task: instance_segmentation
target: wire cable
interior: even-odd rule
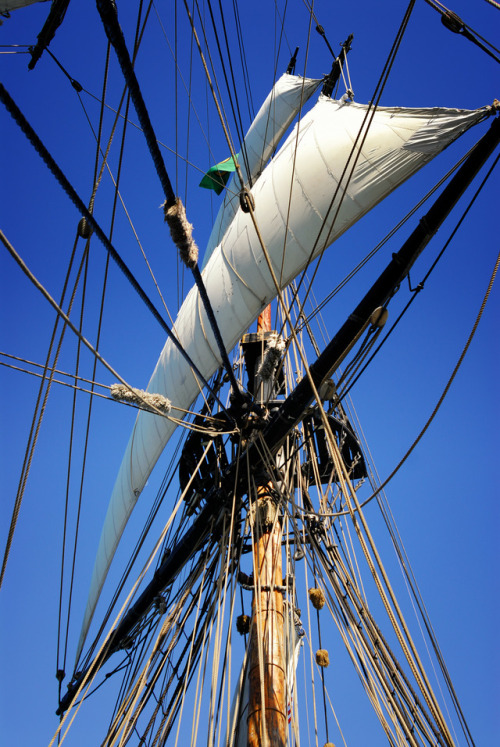
[[[101,241],[115,262],[124,274],[165,332],[196,375],[210,392],[210,386],[161,315],[133,275],[95,219],[85,205],[25,118],[2,84],[0,82],[0,99],[49,168],[80,212],[90,224]]]
[[[159,148],[154,131],[125,42],[122,32],[119,25],[116,7],[111,0],[97,0],[97,5],[107,36],[115,50],[134,104],[148,147],[165,195],[165,214],[171,228],[172,237],[175,239],[169,216],[172,209],[179,201],[176,197]],[[213,333],[216,341],[221,359],[233,388],[235,396],[242,402],[243,398],[233,373],[222,338],[197,262],[197,257],[189,264]],[[184,235],[187,227],[192,228],[185,220],[182,229]],[[190,363],[207,387],[207,381]]]

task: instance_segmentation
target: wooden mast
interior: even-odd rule
[[[282,557],[281,550],[282,528],[278,509],[271,499],[271,484],[267,482],[257,486],[257,498],[253,519],[254,544],[253,549],[253,568],[255,589],[252,607],[252,622],[250,639],[249,672],[248,747],[284,747],[286,743],[286,714],[283,598],[281,592],[282,582]],[[269,304],[258,318],[257,335],[261,335],[263,349],[265,334],[271,331],[271,308]]]

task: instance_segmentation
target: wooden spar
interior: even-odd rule
[[[257,332],[268,332],[272,330],[271,323],[271,305],[269,304],[262,312],[259,316],[257,322]]]
[[[269,521],[276,509],[269,511],[270,503],[267,486],[259,487],[254,530],[255,539],[253,552],[255,585],[252,615],[253,621],[250,639],[249,672],[249,687],[248,747],[284,747],[286,742],[286,724],[283,597],[280,591],[271,589],[282,586],[282,571],[281,548],[282,527],[278,517],[271,528],[263,520],[265,514]]]
[[[283,600],[281,592],[275,589],[282,587],[282,564],[281,549],[282,529],[278,509],[270,498],[270,483],[257,486],[257,499],[253,517],[254,537],[253,554],[254,580],[255,588],[252,609],[252,623],[250,639],[249,664],[248,747],[286,747],[286,704],[285,685]],[[258,318],[257,329],[259,333],[271,332],[271,309],[270,304]]]

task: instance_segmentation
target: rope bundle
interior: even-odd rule
[[[260,380],[267,381],[273,376],[275,370],[281,359],[282,355],[285,350],[286,346],[284,341],[278,333],[273,332],[266,341],[266,349],[261,363],[257,372],[257,376]]]
[[[197,266],[199,250],[196,243],[192,237],[192,233],[193,227],[187,219],[184,206],[180,198],[177,198],[173,204],[164,203],[164,212],[165,220],[169,227],[172,239],[177,247],[181,258],[184,263],[188,268],[192,269]]]
[[[317,588],[310,588],[308,591],[309,598],[314,608],[318,610],[322,609],[325,604],[325,597],[324,593],[321,589]]]
[[[152,394],[140,389],[133,388],[132,390],[121,384],[113,384],[110,389],[111,395],[115,400],[136,404],[144,408],[150,405],[150,411],[159,410],[164,414],[168,414],[171,409],[171,402],[165,396],[158,394]]]
[[[330,662],[329,661],[329,655],[327,650],[323,649],[319,649],[316,653],[316,663],[321,667],[328,667]]]

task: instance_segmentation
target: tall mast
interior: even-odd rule
[[[253,562],[254,594],[252,606],[252,621],[250,638],[249,665],[248,747],[284,747],[286,742],[286,714],[283,601],[282,592],[282,562],[281,549],[282,527],[278,508],[272,499],[272,484],[264,479],[257,487],[257,498],[252,510],[253,532]],[[271,331],[271,308],[269,304],[258,318],[256,339],[251,344],[261,346],[261,358],[264,351],[265,339]],[[254,394],[262,401],[272,392],[264,392],[265,386],[256,381]]]

